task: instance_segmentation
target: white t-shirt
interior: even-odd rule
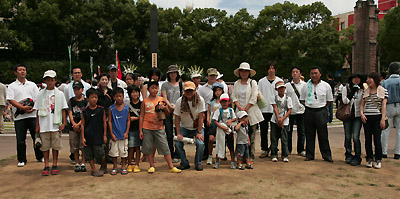
[[[304,105],[300,103],[300,101],[299,97],[297,97],[296,93],[291,83],[293,83],[297,90],[300,95],[301,93],[303,88],[306,84],[304,81],[300,80],[300,82],[296,84],[293,81],[289,83],[286,83],[286,93],[292,100],[293,107],[291,115],[303,114],[305,110],[305,106]]]
[[[312,84],[311,87],[312,87],[311,98],[311,103],[307,100],[309,92],[308,85],[309,87],[308,83],[305,84],[303,88],[301,93],[300,94],[300,100],[304,100],[305,102],[305,106],[311,108],[321,108],[326,106],[327,102],[328,101],[332,102],[333,101],[333,97],[332,92],[330,85],[326,82],[322,80],[320,80],[320,82],[316,85]]]
[[[193,119],[191,117],[189,112],[181,112],[181,105],[182,97],[181,97],[176,101],[175,106],[174,113],[176,116],[180,116],[181,123],[180,121],[181,127],[183,127],[189,130],[194,130],[198,128],[193,128],[193,120],[194,120],[198,118],[198,114],[206,111],[204,99],[200,96],[200,101],[197,105],[196,107],[192,107],[192,102],[190,101],[188,101],[189,106],[193,117]],[[203,124],[203,129],[204,127],[204,122]]]
[[[277,92],[275,89],[275,84],[280,81],[284,81],[280,78],[275,76],[275,80],[271,83],[267,78],[268,77],[263,77],[265,78],[260,79],[258,83],[259,90],[260,90],[264,98],[267,100],[268,104],[267,106],[260,110],[264,113],[273,113],[273,108],[271,104],[272,100],[273,102],[276,94],[277,96]]]
[[[237,93],[238,99],[238,101],[240,105],[244,108],[245,108],[247,104],[246,103],[246,95],[248,84],[244,85],[240,83],[236,85],[238,85],[237,91],[236,89]]]
[[[54,90],[46,90],[46,100],[45,105],[46,103],[46,109],[49,115],[45,116],[39,116],[39,121],[40,131],[41,133],[46,132],[54,132],[59,131],[59,125],[55,124],[54,124],[53,120],[54,116],[55,104],[55,97]],[[68,109],[68,105],[67,102],[64,97],[61,97],[62,101],[62,109]],[[39,110],[39,103],[35,103],[34,108],[35,110]]]
[[[281,97],[278,95],[276,96],[277,102],[274,100],[270,103],[273,104],[277,104],[279,116],[280,118],[284,116],[288,111],[288,109],[293,107],[292,104],[292,99],[289,97],[286,98],[286,94],[282,97]],[[274,112],[272,117],[271,118],[271,122],[273,122],[277,124],[277,119]],[[284,121],[284,126],[289,125],[289,117],[287,117]]]
[[[39,92],[37,85],[33,82],[26,80],[25,84],[21,83],[20,81],[16,80],[8,86],[6,94],[6,99],[9,100],[14,100],[18,102],[27,98],[31,98],[34,101],[36,101],[37,96]],[[14,114],[14,121],[16,121],[28,118],[36,118],[36,113],[35,111],[31,113],[25,113],[21,115],[17,115],[16,119]],[[13,113],[15,113],[16,109],[13,105],[12,108]]]
[[[232,108],[230,112],[229,109],[231,108],[226,108],[228,109],[223,110],[223,115],[221,120],[219,121],[218,122],[220,115],[220,109],[219,109],[215,111],[213,116],[213,120],[217,121],[217,122],[226,124],[228,120],[233,119],[237,118],[236,117],[235,113],[233,109]],[[231,111],[232,115],[230,113]]]

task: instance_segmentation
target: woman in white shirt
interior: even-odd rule
[[[239,68],[235,69],[234,74],[240,79],[235,82],[231,98],[233,103],[235,103],[236,108],[236,112],[241,111],[246,111],[248,114],[250,126],[249,132],[250,142],[251,143],[250,158],[254,160],[255,158],[255,144],[254,146],[256,127],[258,123],[264,120],[260,109],[257,104],[257,98],[259,90],[258,91],[258,86],[256,81],[250,78],[255,75],[256,71],[250,68],[249,64],[245,62],[240,64]]]

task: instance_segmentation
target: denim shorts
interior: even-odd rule
[[[249,157],[249,145],[247,144],[236,144],[236,146],[235,155],[238,160],[243,160],[241,161],[248,159]]]
[[[142,144],[142,142],[139,135],[139,130],[131,130],[133,131],[129,131],[128,136],[128,146],[129,148],[136,147],[140,147]]]

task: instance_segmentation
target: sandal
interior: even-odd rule
[[[126,169],[122,169],[121,174],[122,175],[127,175],[128,173]]]
[[[252,165],[251,164],[247,164],[246,169],[254,169]]]
[[[117,170],[116,169],[112,169],[111,173],[109,174],[114,175],[118,174],[117,173]]]

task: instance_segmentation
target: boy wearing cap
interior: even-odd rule
[[[56,72],[52,70],[49,70],[44,73],[43,79],[45,84],[46,82],[47,87],[39,92],[36,102],[33,109],[37,110],[36,130],[36,134],[40,134],[42,142],[41,150],[43,151],[44,159],[45,166],[42,172],[42,176],[47,176],[50,174],[49,161],[49,151],[52,147],[53,161],[53,165],[51,169],[51,175],[57,175],[59,171],[57,164],[58,156],[58,152],[61,148],[61,131],[65,128],[66,124],[66,110],[68,107],[66,100],[62,92],[55,88],[56,78]]]
[[[216,134],[216,145],[215,149],[216,153],[216,159],[214,169],[218,169],[220,165],[220,159],[225,158],[225,140],[227,137],[227,145],[230,152],[231,160],[231,170],[236,168],[235,164],[234,143],[231,126],[232,126],[232,123],[236,121],[236,116],[232,108],[229,107],[229,101],[230,99],[228,94],[225,93],[221,95],[220,100],[221,108],[215,111],[213,117],[214,122],[217,127]]]
[[[274,114],[271,119],[271,152],[272,162],[277,162],[278,150],[278,139],[281,138],[281,144],[282,156],[283,162],[289,162],[288,155],[289,155],[288,148],[288,138],[287,134],[289,126],[289,117],[291,113],[292,109],[292,99],[285,94],[286,87],[284,81],[280,81],[276,83],[275,87],[278,93],[275,98],[271,103],[274,110]]]
[[[250,163],[249,154],[249,145],[250,141],[249,136],[249,125],[248,114],[244,111],[239,111],[237,114],[238,120],[239,118],[239,123],[235,126],[234,130],[237,132],[236,145],[235,155],[237,159],[237,168],[241,170],[245,170],[242,164],[245,159],[247,164],[246,168],[249,169],[253,169],[253,167]]]
[[[84,85],[79,81],[75,81],[77,82],[73,82],[73,90],[75,96],[71,98],[68,102],[68,115],[70,122],[69,141],[70,147],[70,151],[74,156],[76,163],[74,170],[76,172],[86,172],[85,159],[83,152],[83,146],[81,139],[83,137],[79,134],[81,133],[81,124],[82,112],[86,107],[88,103],[86,99],[83,95]],[[82,158],[79,162],[79,151],[82,152]]]

